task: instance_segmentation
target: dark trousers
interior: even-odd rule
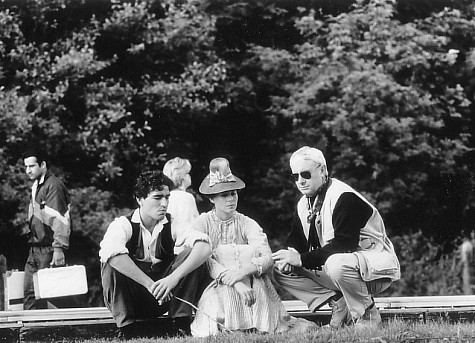
[[[28,257],[24,269],[24,297],[23,301],[25,310],[42,309],[47,309],[47,301],[44,299],[36,299],[35,295],[33,279],[33,274],[40,270],[40,269],[49,268],[53,257],[53,247],[51,246],[44,247],[38,246],[30,246]]]
[[[160,305],[150,292],[146,288],[112,268],[108,263],[103,263],[101,272],[103,291],[105,305],[111,312],[116,324],[119,328],[133,323],[138,319],[151,319],[159,317],[168,311],[168,315],[172,318],[192,316],[192,307],[174,297],[167,303]],[[178,284],[172,291],[173,296],[178,297],[196,305],[202,293],[211,281],[206,264],[204,264],[199,267],[180,280]],[[150,263],[144,263],[136,262],[137,266],[155,281],[167,276],[171,274],[188,256],[192,249],[186,249],[169,262],[162,262],[157,264],[150,268]]]

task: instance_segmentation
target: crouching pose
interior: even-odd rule
[[[325,159],[320,150],[306,146],[294,152],[290,159],[292,179],[303,195],[297,205],[291,230],[286,243],[287,248],[274,252],[273,257],[276,264],[275,280],[288,291],[299,299],[307,303],[309,309],[313,311],[327,303],[332,307],[332,316],[330,326],[335,329],[345,325],[354,324],[359,328],[377,327],[382,320],[371,296],[388,288],[392,282],[400,278],[400,266],[392,244],[386,234],[384,223],[377,209],[360,194],[343,182],[329,177]]]
[[[203,264],[211,252],[208,235],[188,228],[177,228],[166,213],[170,192],[173,182],[160,172],[143,172],[138,178],[134,188],[134,195],[139,207],[130,214],[116,219],[109,226],[101,243],[100,257],[102,264],[102,282],[105,304],[111,312],[116,324],[125,337],[141,336],[135,324],[138,319],[156,318],[168,311],[177,333],[189,334],[192,311],[192,307],[185,302],[196,304],[202,292],[211,281],[206,266]],[[174,255],[174,248],[177,244],[187,247],[178,255]]]

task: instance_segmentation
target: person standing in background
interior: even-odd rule
[[[472,266],[474,259],[474,248],[468,235],[463,238],[463,242],[460,246],[460,255],[462,267],[463,294],[468,295],[472,295],[472,288],[471,283],[473,271],[473,266]]]
[[[172,180],[175,188],[170,191],[170,195],[168,208],[168,212],[176,223],[176,227],[182,230],[186,230],[192,226],[194,221],[199,215],[195,199],[193,195],[186,191],[192,184],[190,175],[191,167],[190,160],[176,157],[166,162],[163,169],[163,174]],[[181,253],[181,248],[175,248],[175,253]]]
[[[43,153],[35,149],[28,149],[23,156],[27,175],[33,182],[30,202],[28,212],[28,237],[29,251],[24,270],[24,310],[47,309],[47,303],[45,299],[35,299],[33,276],[38,270],[52,266],[62,266],[66,264],[64,251],[69,248],[69,240],[71,227],[70,214],[70,198],[69,193],[63,182],[48,170],[48,163]]]

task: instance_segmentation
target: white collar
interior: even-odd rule
[[[145,227],[143,223],[142,222],[140,215],[139,208],[137,208],[132,215],[131,220],[131,222],[135,223],[139,223],[141,227],[145,229]],[[168,219],[165,215],[164,218],[155,225],[155,227],[160,224],[163,225],[167,224],[168,223]]]
[[[32,185],[31,189],[36,189],[39,185],[43,184],[45,179],[46,174],[47,173],[43,174],[41,178],[38,180],[37,178]]]

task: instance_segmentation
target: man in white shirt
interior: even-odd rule
[[[161,171],[142,173],[138,178],[134,188],[134,196],[139,206],[133,213],[116,219],[109,226],[100,245],[101,249],[99,253],[102,264],[102,283],[105,302],[124,337],[128,338],[140,335],[136,323],[137,319],[155,318],[167,312],[172,319],[177,333],[189,334],[189,325],[191,321],[192,307],[185,302],[196,304],[202,292],[211,281],[204,261],[212,254],[208,236],[192,229],[184,230],[176,227],[166,212],[172,183]],[[178,256],[173,253],[177,241],[184,245],[185,249]]]

